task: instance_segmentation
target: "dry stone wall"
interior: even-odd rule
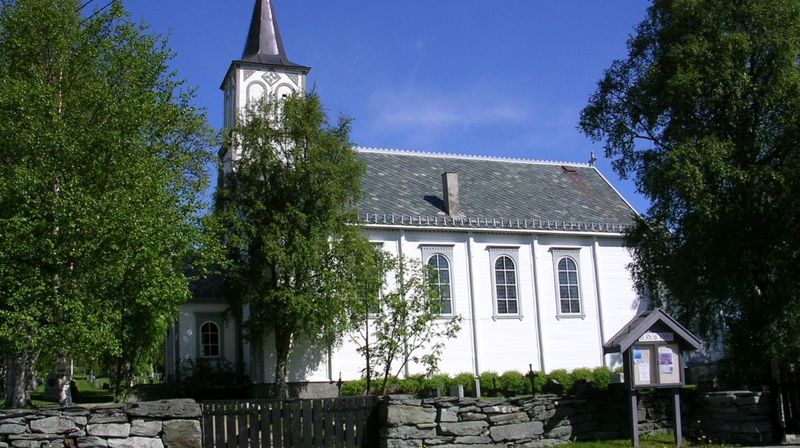
[[[575,440],[580,441],[630,438],[628,396],[622,389],[605,391],[589,391],[580,395],[565,397],[545,395],[510,398],[456,398],[452,397],[417,399],[410,396],[395,395],[387,397],[383,404],[383,425],[381,431],[381,446],[387,448],[416,448],[427,447],[450,448],[529,447],[548,447]],[[745,392],[727,392],[699,395],[685,390],[683,397],[683,413],[684,433],[699,438],[705,435],[707,440],[740,443],[764,443],[772,440],[768,394]],[[673,401],[671,390],[654,393],[640,394],[638,407],[639,435],[673,432]]]
[[[552,446],[572,440],[598,440],[624,437],[626,432],[627,412],[624,399],[616,401],[601,400],[596,397],[561,397],[554,395],[540,395],[535,397],[467,399],[459,399],[450,397],[420,400],[405,396],[389,396],[385,403],[385,424],[381,432],[382,446],[389,448],[416,448],[426,446],[437,446],[443,448],[471,448],[503,446],[528,447]],[[659,400],[647,397],[652,403],[640,412],[640,430],[645,433],[668,430],[671,426],[665,407],[658,404]]]
[[[0,448],[59,448],[63,447],[80,448],[202,448],[200,422],[201,408],[194,400],[165,400],[154,402],[142,402],[128,405],[116,404],[89,406],[77,406],[66,408],[40,411],[32,410],[0,410]]]
[[[742,391],[729,391],[727,392],[716,392],[705,394],[691,401],[688,413],[690,417],[684,425],[693,437],[706,443],[716,443],[723,442],[743,444],[763,444],[772,442],[776,439],[771,416],[772,408],[769,393]]]

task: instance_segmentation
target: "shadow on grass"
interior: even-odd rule
[[[73,396],[73,403],[77,405],[84,404],[91,404],[110,403],[114,402],[113,393],[108,389],[96,388],[89,382],[84,379],[76,379],[76,384],[78,388],[78,393]],[[31,395],[32,407],[40,409],[43,408],[55,408],[59,407],[57,403],[44,400],[44,386],[40,385]],[[0,405],[3,403],[0,400]]]
[[[557,446],[559,448],[631,448],[631,439],[617,439],[615,440],[591,441],[575,442]],[[675,447],[673,434],[669,433],[667,434],[658,434],[643,436],[640,439],[640,448],[664,448]],[[707,444],[695,445],[684,439],[682,447],[700,446],[706,448],[724,447],[729,445],[711,445]]]

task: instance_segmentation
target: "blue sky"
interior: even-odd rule
[[[581,111],[603,73],[613,60],[625,57],[627,39],[642,19],[649,2],[642,0],[599,1],[595,0],[274,0],[288,56],[294,62],[312,67],[309,80],[317,89],[330,116],[347,115],[353,119],[352,141],[358,145],[401,149],[578,162],[588,161],[591,151],[597,152],[599,169],[641,213],[646,211],[648,201],[636,193],[633,181],[619,179],[603,156],[601,147],[591,142],[575,128]],[[172,65],[197,91],[197,104],[207,110],[211,123],[219,129],[222,122],[222,97],[219,86],[231,60],[241,57],[254,0],[125,0],[125,6],[136,17],[145,20],[155,32],[169,35],[169,44],[177,54]]]

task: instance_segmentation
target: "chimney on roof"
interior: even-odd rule
[[[443,190],[443,196],[445,211],[450,217],[463,216],[463,211],[460,204],[459,192],[458,173],[446,172],[442,174]]]

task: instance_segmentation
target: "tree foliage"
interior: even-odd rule
[[[203,245],[199,217],[210,135],[204,115],[191,104],[192,94],[168,67],[171,56],[165,42],[128,18],[118,2],[96,15],[81,11],[81,2],[74,0],[11,0],[0,4],[0,281],[0,343],[14,359],[48,350],[85,358],[110,357],[123,370],[157,345],[182,302],[189,298],[185,270],[191,254]]]
[[[227,147],[241,155],[235,162],[233,171],[225,175],[217,199],[217,214],[226,229],[223,238],[229,251],[229,261],[226,273],[226,295],[237,304],[246,304],[250,311],[249,329],[251,337],[259,340],[268,333],[275,336],[277,396],[287,397],[287,360],[298,340],[320,347],[334,346],[350,326],[350,311],[357,298],[357,286],[362,273],[358,271],[358,261],[373,250],[361,232],[355,206],[360,194],[360,179],[364,169],[349,141],[349,121],[343,118],[335,125],[329,124],[318,97],[312,94],[279,100],[265,99],[250,106],[231,132]]]
[[[351,334],[351,338],[365,362],[366,393],[378,392],[385,395],[390,379],[397,380],[409,364],[413,363],[424,367],[428,378],[436,373],[446,341],[457,336],[463,320],[461,316],[443,316],[439,289],[435,284],[435,274],[419,264],[404,258],[395,258],[377,249],[373,256],[363,258],[359,271],[369,273],[362,281],[363,288],[360,292],[361,301],[356,303],[353,314],[357,324]],[[379,381],[378,387],[373,386],[374,379]]]
[[[614,158],[614,168],[622,175],[635,175],[637,188],[653,202],[647,213],[627,235],[635,256],[634,276],[640,289],[653,295],[658,304],[668,301],[682,320],[707,333],[721,323],[726,332],[727,347],[743,375],[751,378],[773,358],[796,363],[800,346],[800,264],[798,259],[800,244],[800,150],[800,3],[792,0],[763,1],[751,0],[655,0],[628,45],[628,58],[612,63],[582,113],[580,127],[591,139],[604,141],[607,156]]]

